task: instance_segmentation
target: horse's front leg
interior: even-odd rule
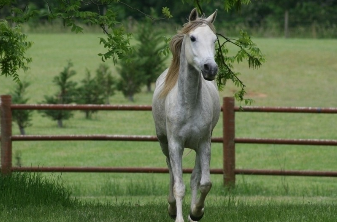
[[[194,207],[197,201],[198,195],[198,191],[200,183],[201,175],[200,159],[197,152],[196,156],[194,170],[192,171],[190,183],[191,189],[191,195],[192,193],[191,200],[191,210],[190,214],[194,211]],[[193,221],[190,217],[189,215],[189,221]]]
[[[158,134],[158,139],[160,140],[160,144],[162,149],[162,151],[166,157],[166,162],[168,167],[170,179],[169,186],[168,204],[169,203],[168,209],[168,213],[171,218],[174,219],[176,218],[177,211],[175,198],[173,193],[174,179],[172,171],[171,166],[169,155],[168,145],[167,141],[166,136],[162,136],[161,138]]]
[[[176,218],[175,222],[184,222],[182,211],[182,204],[185,193],[185,186],[183,181],[182,172],[182,160],[183,148],[182,144],[172,141],[170,142],[169,143],[169,153],[171,168],[173,179],[174,180],[173,187],[173,193],[176,203]]]
[[[169,171],[170,179],[168,201],[169,205],[168,208],[168,212],[169,216],[173,219],[176,219],[177,212],[176,201],[174,195],[173,189],[174,183],[174,179],[172,171],[170,162],[170,158],[168,157],[167,156],[166,160]]]
[[[204,205],[205,199],[210,190],[212,186],[212,184],[210,178],[210,165],[211,149],[210,142],[206,142],[198,148],[196,151],[197,152],[196,157],[196,162],[195,167],[193,171],[196,173],[195,178],[199,179],[198,183],[198,187],[200,192],[200,196],[198,200],[197,197],[196,187],[194,192],[192,187],[192,196],[191,211],[189,216],[189,220],[192,221],[198,221],[203,217],[204,213]],[[193,179],[193,175],[192,173],[192,177],[191,181]],[[198,180],[193,180],[196,181]]]

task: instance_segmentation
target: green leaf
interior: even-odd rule
[[[170,9],[167,7],[163,7],[162,10],[163,15],[167,18],[172,18],[173,17],[170,12]]]
[[[21,32],[19,25],[13,28],[8,25],[7,21],[3,20],[0,20],[0,75],[12,77],[14,81],[19,82],[19,76],[17,72],[21,69],[25,71],[28,69],[28,64],[33,60],[29,57],[26,57],[25,52],[32,46],[32,42],[27,41],[27,36]]]

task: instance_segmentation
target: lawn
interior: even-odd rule
[[[70,198],[68,189],[65,189],[58,179],[45,177],[39,174],[13,174],[12,177],[4,177],[0,176],[0,187],[2,191],[0,194],[0,220],[4,222],[17,222],[26,221],[38,222],[42,221],[59,222],[69,221],[76,222],[86,222],[97,221],[106,222],[116,221],[120,222],[147,221],[171,221],[166,212],[166,204],[161,200],[165,197],[161,195],[146,195],[140,196],[134,195],[99,198],[94,198],[90,197],[78,199]],[[246,189],[246,196],[241,196],[236,193],[239,189],[234,192],[226,192],[222,189],[222,195],[210,195],[206,202],[205,218],[201,221],[217,222],[228,221],[233,222],[240,221],[310,221],[335,221],[335,216],[337,212],[335,198],[327,197],[312,197],[304,196],[300,197],[278,196],[264,196],[258,195],[250,196]],[[188,206],[189,198],[188,194],[184,201],[183,208],[184,213],[188,212]],[[144,194],[148,191],[139,189],[138,190]]]
[[[242,73],[241,78],[247,86],[248,97],[254,99],[255,106],[302,106],[337,107],[335,80],[337,69],[337,40],[287,39],[254,39],[266,57],[266,62],[260,69],[250,70],[245,65],[239,65],[235,68]],[[335,206],[337,198],[336,192],[337,188],[336,178],[301,177],[237,176],[237,192],[229,211],[223,210],[216,216],[210,215],[228,205],[229,195],[222,186],[222,176],[212,175],[214,185],[210,195],[210,207],[204,221],[245,221],[249,218],[257,218],[248,221],[319,221],[317,214],[324,221],[330,221],[328,215],[336,215]],[[122,209],[129,209],[133,218],[125,221],[145,221],[148,216],[166,221],[166,196],[168,184],[168,175],[154,174],[124,174],[64,173],[59,175],[65,186],[71,190],[73,196],[83,200],[108,201],[110,205],[117,201],[115,208],[109,213],[101,213],[100,208],[82,206],[81,210],[57,208],[60,215],[57,221],[84,221],[93,221],[92,217],[103,218],[99,221],[122,221],[111,215],[117,213]],[[98,166],[167,167],[158,143],[148,142],[80,142],[13,142],[13,164],[18,156],[23,166]],[[51,95],[57,91],[51,80],[60,73],[70,58],[77,73],[73,80],[79,81],[84,77],[86,68],[93,73],[98,67],[102,60],[96,55],[104,50],[99,44],[98,34],[30,34],[29,39],[35,43],[29,52],[33,59],[30,70],[20,75],[22,79],[30,81],[31,85],[28,90],[29,103],[39,103],[45,95]],[[238,113],[236,117],[236,137],[337,139],[335,115],[293,114],[272,114]],[[311,170],[337,170],[337,154],[334,147],[263,145],[237,145],[236,158],[237,168]],[[65,128],[57,128],[57,123],[41,116],[38,112],[34,113],[32,126],[26,129],[27,134],[37,135],[103,134],[155,135],[151,112],[117,112],[100,111],[90,120],[84,119],[84,113],[76,112],[74,118],[64,122]],[[213,144],[211,168],[222,168],[222,145]],[[0,95],[6,94],[11,91],[15,83],[10,79],[1,77],[0,86]],[[136,104],[151,104],[151,96],[144,91],[135,96]],[[110,99],[111,104],[130,104],[120,92]],[[192,167],[194,163],[194,153],[185,152],[183,159],[185,167]],[[219,97],[232,96],[236,88],[229,82],[224,91],[219,92]],[[214,132],[214,137],[222,136],[221,118]],[[48,221],[56,215],[51,213],[40,220],[26,220],[29,221]],[[12,216],[17,213],[14,208],[0,214]],[[36,210],[33,206],[22,211],[25,215]],[[270,212],[270,219],[258,217],[264,212]],[[112,62],[107,62],[114,74],[118,75]],[[44,208],[37,210],[36,216],[43,215]],[[19,134],[17,127],[13,124],[13,134]],[[185,181],[188,187],[189,175],[184,175]],[[297,214],[288,213],[296,210]],[[190,194],[188,188],[187,200]]]

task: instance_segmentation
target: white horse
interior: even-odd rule
[[[216,37],[213,23],[216,17],[216,11],[207,18],[200,18],[196,9],[193,9],[189,17],[189,22],[185,24],[181,31],[173,37],[170,43],[170,48],[173,55],[173,60],[168,70],[164,71],[156,81],[156,88],[153,96],[152,111],[156,129],[156,133],[159,140],[162,151],[165,155],[170,174],[170,189],[168,199],[169,206],[168,211],[169,215],[177,222],[183,222],[182,209],[182,203],[185,193],[185,187],[182,176],[182,155],[185,147],[195,150],[196,154],[195,165],[192,173],[190,182],[192,193],[192,198],[190,212],[188,217],[189,221],[198,221],[203,217],[204,211],[204,203],[206,196],[210,190],[212,185],[210,178],[211,139],[212,131],[218,120],[220,112],[220,105],[217,86],[214,81],[218,68],[214,58]],[[198,189],[201,193],[198,199]]]

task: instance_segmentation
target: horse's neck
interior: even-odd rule
[[[186,105],[192,108],[197,104],[200,96],[201,84],[201,76],[199,72],[193,67],[192,66],[187,64],[188,63],[183,63],[180,65],[180,69],[178,81],[178,98],[177,98],[187,109]]]

